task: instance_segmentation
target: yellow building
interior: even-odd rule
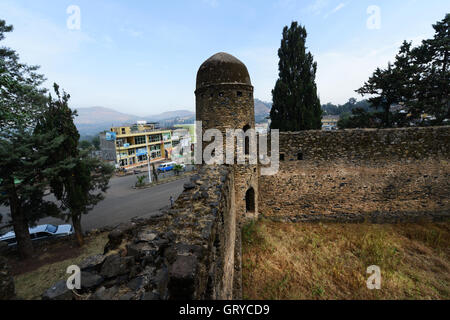
[[[167,159],[171,159],[172,147],[172,138],[170,130],[165,130],[157,129],[154,123],[147,123],[144,121],[140,121],[131,126],[115,127],[111,128],[111,133],[115,141],[116,161],[119,166],[126,169],[138,167],[143,165],[147,165],[148,159],[148,155],[150,155],[150,163],[157,162]]]

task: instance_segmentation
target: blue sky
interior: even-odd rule
[[[180,109],[195,110],[195,76],[201,63],[216,52],[224,51],[234,55],[247,65],[255,90],[255,97],[271,102],[271,92],[278,75],[278,51],[283,27],[294,20],[306,26],[308,33],[307,45],[318,64],[317,84],[321,102],[345,103],[351,96],[359,98],[353,90],[360,87],[377,66],[385,66],[395,55],[402,40],[418,42],[433,35],[432,24],[441,19],[450,11],[450,2],[446,0],[312,0],[306,1],[284,0],[270,1],[254,0],[196,0],[172,1],[138,0],[130,1],[108,0],[0,0],[0,17],[16,28],[3,43],[17,50],[25,63],[41,65],[41,71],[48,79],[47,87],[56,82],[70,93],[72,107],[106,106],[122,112],[145,115]],[[68,13],[66,8],[74,4],[80,8],[80,30],[67,28]],[[379,11],[367,10],[371,6],[376,6]]]

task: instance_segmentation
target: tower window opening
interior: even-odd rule
[[[297,160],[300,160],[298,161],[303,160],[303,154],[300,150],[297,154]]]
[[[279,158],[280,161],[285,161],[285,154],[284,153],[280,153]]]
[[[245,151],[245,155],[249,155],[249,146],[250,142],[248,134],[247,136],[246,134],[244,142],[245,146],[244,145]],[[243,129],[244,133],[245,134],[250,128],[249,124],[245,125]]]
[[[246,205],[246,212],[251,212],[251,213],[255,212],[255,192],[253,188],[251,186],[251,188],[247,190],[245,197]]]
[[[237,95],[238,97],[242,97],[242,92],[241,91],[237,91]]]

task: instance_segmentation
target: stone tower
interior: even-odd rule
[[[198,70],[196,84],[196,121],[202,121],[202,129],[203,133],[208,129],[219,129],[222,133],[225,145],[227,129],[241,129],[245,131],[249,129],[255,129],[254,106],[253,88],[247,68],[240,60],[229,54],[221,52],[214,55],[205,61]],[[258,210],[258,164],[249,164],[248,155],[246,155],[246,164],[234,165],[235,172],[236,210],[238,217],[256,217]],[[247,146],[245,154],[249,153]]]

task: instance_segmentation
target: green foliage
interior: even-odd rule
[[[36,66],[29,66],[20,62],[18,54],[10,48],[0,47],[0,155],[2,162],[0,169],[0,204],[10,207],[12,221],[18,242],[18,247],[20,255],[25,258],[32,255],[32,247],[28,227],[35,224],[37,220],[45,216],[58,214],[58,209],[54,203],[43,200],[46,183],[46,172],[50,169],[45,166],[48,159],[50,150],[59,146],[64,141],[59,137],[48,134],[41,134],[34,132],[36,121],[46,109],[46,90],[40,87],[44,81],[44,77],[36,72],[40,68]],[[13,30],[13,26],[8,26],[4,20],[0,20],[0,41],[4,40],[5,34]]]
[[[92,143],[87,140],[83,140],[79,142],[79,147],[83,150],[87,150],[93,148],[93,147]]]
[[[430,122],[431,125],[442,125],[445,119],[450,119],[450,93],[449,89],[450,77],[450,30],[449,26],[450,20],[450,13],[445,18],[433,26],[435,33],[432,39],[424,40],[420,46],[412,48],[410,43],[404,41],[397,55],[393,64],[389,63],[386,69],[377,68],[369,79],[357,92],[362,95],[372,95],[368,100],[374,107],[383,109],[382,127],[387,127],[415,125],[426,125],[421,117],[424,114],[432,115],[435,119]],[[390,109],[393,104],[400,104],[404,105],[408,115],[392,113]]]
[[[95,136],[92,140],[92,144],[96,150],[100,150],[100,138],[98,134],[97,136]]]
[[[292,22],[290,29],[286,26],[283,30],[283,37],[281,41],[281,46],[278,52],[279,59],[279,77],[272,92],[273,98],[273,104],[270,115],[271,119],[271,128],[283,131],[294,131],[316,129],[320,129],[322,125],[321,120],[322,112],[319,99],[317,95],[317,87],[315,81],[317,65],[314,61],[311,53],[306,51],[306,43],[307,33],[305,28],[296,22]]]
[[[348,102],[342,105],[337,105],[330,103],[329,103],[322,105],[323,115],[341,115],[341,116],[346,113],[348,114],[352,112],[352,110],[356,109],[358,108],[368,112],[370,111],[374,111],[374,107],[373,109],[371,105],[367,100],[356,101],[356,99],[354,98],[350,98]]]
[[[3,131],[12,131],[27,128],[32,128],[36,119],[36,115],[40,114],[45,106],[45,90],[39,87],[45,80],[44,76],[35,72],[40,68],[37,66],[29,66],[19,61],[19,56],[14,50],[4,47],[0,47],[0,126]],[[4,20],[0,20],[0,42],[5,39],[5,34],[14,31],[11,25],[8,26]]]
[[[142,175],[144,176],[137,176],[137,181],[135,185],[136,187],[140,187],[145,186],[145,182],[146,176]]]
[[[36,133],[53,135],[62,139],[62,143],[49,150],[46,164],[46,177],[55,196],[61,203],[61,209],[64,217],[67,221],[71,219],[80,245],[82,244],[81,215],[86,214],[99,202],[104,199],[104,194],[108,188],[109,180],[113,173],[114,168],[97,159],[89,157],[89,150],[82,151],[78,148],[79,134],[73,120],[76,115],[76,111],[72,111],[67,104],[71,96],[64,92],[60,95],[59,88],[55,83],[54,88],[56,95],[55,99],[49,96],[48,101],[48,108],[37,121]]]
[[[180,175],[178,174],[183,171],[183,167],[181,165],[177,164],[176,164],[173,169],[176,175]]]

